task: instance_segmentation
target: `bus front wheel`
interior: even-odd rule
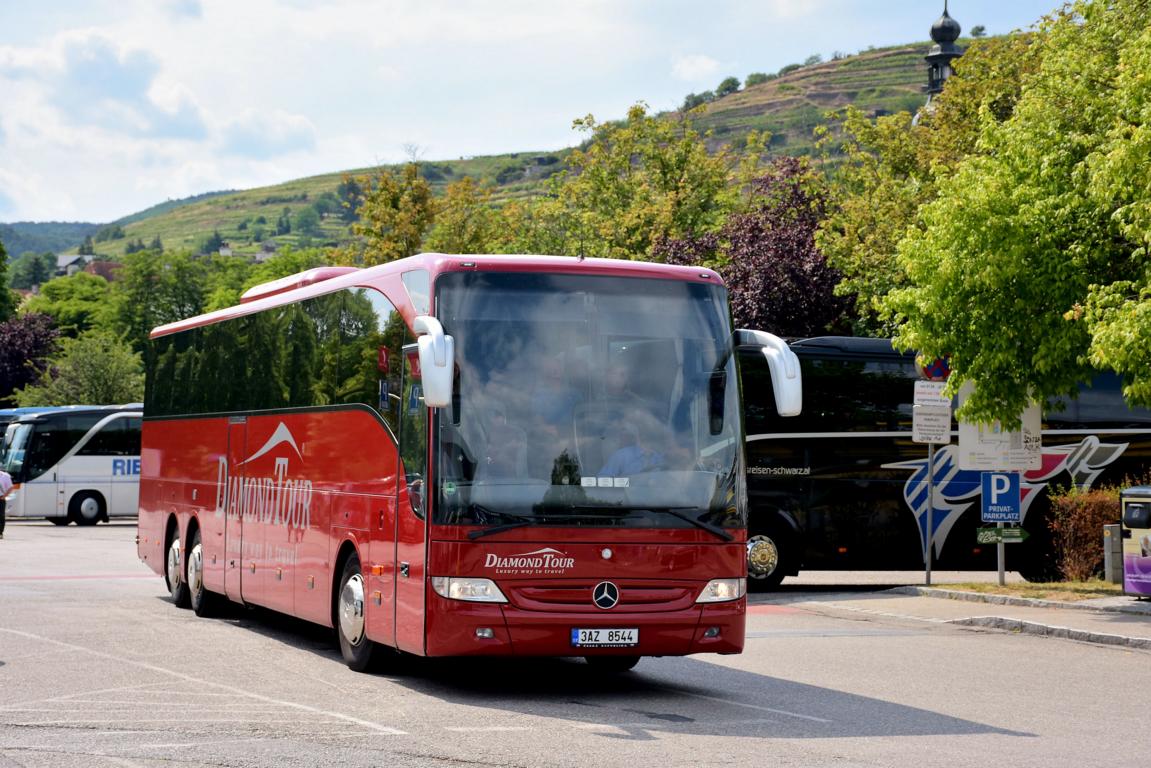
[[[748,587],[750,591],[769,591],[779,586],[785,576],[785,554],[786,540],[775,532],[762,532],[750,536],[747,543]]]
[[[73,495],[69,505],[69,518],[79,525],[85,526],[94,525],[105,518],[106,512],[104,501],[100,494],[93,491],[83,491]]]
[[[341,576],[339,590],[336,597],[335,616],[336,631],[342,656],[349,668],[355,671],[366,671],[371,668],[376,650],[376,644],[366,637],[366,604],[365,585],[358,556],[353,554],[345,562]]]

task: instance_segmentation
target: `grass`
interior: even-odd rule
[[[1003,585],[971,582],[934,585],[939,588],[988,594],[994,594],[1055,601],[1072,602],[1097,598],[1122,596],[1122,585],[1105,582],[1101,580],[1081,582],[1022,583]]]

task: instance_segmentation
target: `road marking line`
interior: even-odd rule
[[[476,727],[445,727],[444,730],[455,732],[502,732],[525,731],[534,730],[530,727],[514,726],[478,726]]]
[[[341,713],[330,711],[300,703],[277,699],[233,686],[200,679],[155,665],[56,640],[51,638],[11,629],[0,628],[2,632],[70,649],[124,664],[128,664],[179,679],[192,684],[210,686],[239,695],[261,701],[354,723],[370,730],[391,735],[408,735],[404,731]]]

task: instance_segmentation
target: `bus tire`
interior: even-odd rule
[[[635,667],[640,660],[641,656],[585,656],[585,661],[595,672],[605,674],[617,674],[629,671]]]
[[[94,491],[82,491],[73,495],[69,503],[69,513],[68,518],[74,521],[79,526],[88,526],[96,524],[106,517],[106,505],[102,496]]]
[[[750,535],[747,542],[748,590],[754,592],[770,591],[778,587],[785,576],[788,539],[772,529]]]
[[[173,529],[166,548],[165,569],[165,579],[172,601],[177,607],[184,608],[190,607],[190,599],[184,566],[184,560],[177,529]]]
[[[208,618],[217,615],[222,597],[206,588],[203,582],[203,550],[201,533],[198,529],[193,533],[186,561],[187,585],[190,606],[197,617]]]
[[[349,668],[358,672],[368,671],[373,666],[374,656],[378,655],[375,643],[366,637],[366,598],[365,585],[358,556],[353,554],[345,561],[335,599],[334,611],[335,627],[342,657]]]

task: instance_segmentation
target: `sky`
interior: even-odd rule
[[[656,111],[677,108],[688,93],[714,89],[724,77],[774,71],[807,58],[927,40],[930,26],[942,13],[943,0],[378,0],[0,0],[0,221],[111,221],[170,199],[224,189],[247,189],[314,175],[407,160],[411,155],[428,161],[520,151],[550,151],[579,143],[571,121],[591,113],[599,120],[620,118],[640,100]],[[1028,27],[1060,4],[1059,0],[949,0],[949,11],[966,33],[977,24],[996,35]]]

